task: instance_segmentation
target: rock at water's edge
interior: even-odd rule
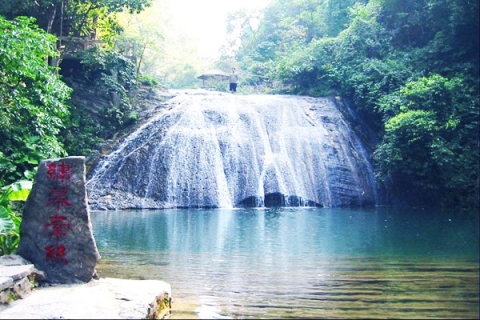
[[[95,274],[95,268],[100,258],[93,234],[87,199],[84,157],[69,157],[65,158],[44,160],[40,163],[31,192],[27,200],[23,214],[23,219],[20,230],[20,242],[17,254],[30,261],[39,269],[46,273],[47,281],[53,283],[78,283],[91,281]]]
[[[104,278],[97,280],[93,280],[88,283],[80,284],[59,284],[49,287],[36,288],[27,298],[12,302],[10,306],[0,309],[0,319],[123,319],[143,319],[147,318],[154,302],[167,296],[171,298],[171,288],[169,284],[158,280],[132,280],[109,278]],[[160,318],[167,318],[170,314],[170,308],[156,311]]]

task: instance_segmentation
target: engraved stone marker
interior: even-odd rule
[[[27,200],[23,214],[23,219],[20,229],[20,241],[17,254],[30,261],[39,269],[46,273],[47,281],[53,283],[78,283],[91,281],[95,273],[95,268],[100,258],[93,235],[85,185],[85,157],[74,156],[65,158],[44,160],[40,163],[31,192]]]

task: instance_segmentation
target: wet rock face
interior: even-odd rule
[[[180,94],[166,102],[168,112],[154,116],[123,141],[98,163],[87,183],[91,209],[202,207],[274,206],[320,206],[325,207],[373,205],[376,200],[376,190],[369,155],[362,143],[338,109],[334,99],[291,96],[257,95],[240,96],[218,93]]]
[[[45,272],[47,281],[53,283],[77,283],[90,281],[94,275],[96,265],[100,258],[93,235],[90,219],[85,184],[85,157],[66,157],[68,158],[43,160],[39,166],[32,189],[25,206],[20,232],[21,238],[17,254],[34,263],[37,268]]]

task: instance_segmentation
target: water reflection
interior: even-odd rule
[[[99,268],[100,276],[107,276],[160,279],[170,283],[175,296],[185,299],[193,299],[199,313],[217,309],[214,316],[244,317],[404,317],[432,315],[439,317],[478,317],[478,239],[478,217],[472,221],[452,214],[436,214],[423,211],[406,211],[383,208],[371,209],[345,209],[283,208],[285,209],[185,210],[93,212],[92,217],[95,236],[102,258]]]

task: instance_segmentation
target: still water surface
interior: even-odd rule
[[[191,209],[91,212],[94,233],[102,259],[96,269],[101,277],[163,280],[171,284],[174,301],[172,318],[442,318],[479,318],[479,239],[478,216],[449,212],[438,213],[421,210],[405,210],[389,208],[348,209],[282,208],[278,209]]]

